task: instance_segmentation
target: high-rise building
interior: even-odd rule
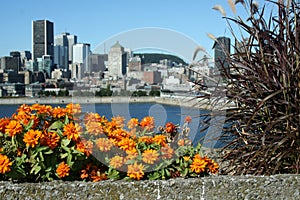
[[[66,46],[54,45],[54,60],[53,62],[55,66],[56,64],[59,68],[64,69],[68,69],[68,46]]]
[[[53,61],[49,55],[46,55],[42,56],[42,58],[37,58],[38,71],[44,73],[44,77],[46,78],[50,78],[51,77],[51,73],[53,70]]]
[[[53,60],[54,54],[54,28],[53,23],[47,20],[37,20],[32,22],[32,41],[33,39],[32,46],[32,57],[35,62],[37,58],[41,58],[45,55],[48,55],[52,57]]]
[[[216,42],[215,42],[213,46],[214,52],[214,54],[215,68],[221,71],[222,67],[223,66],[229,73],[229,63],[227,60],[227,55],[231,54],[230,53],[230,38],[226,37],[218,37]]]
[[[83,71],[86,72],[90,72],[89,64],[89,60],[88,58],[91,53],[90,46],[90,44],[84,43],[80,43],[73,45],[73,65],[74,63],[79,64],[83,64]]]
[[[55,45],[59,46],[63,46],[67,48],[68,54],[67,59],[68,57],[68,64],[71,64],[73,59],[73,45],[77,44],[77,36],[75,35],[69,35],[71,34],[66,32],[55,36]]]
[[[77,36],[75,35],[67,35],[68,43],[69,60],[69,64],[72,63],[73,59],[73,45],[77,44]]]
[[[25,66],[25,62],[31,60],[31,52],[29,51],[22,51],[21,54],[21,64],[24,68]]]
[[[20,72],[19,71],[20,62],[19,57],[5,56],[1,58],[0,59],[0,65],[2,70],[8,71],[12,71],[16,73]]]
[[[121,44],[117,41],[111,48],[108,55],[108,69],[109,75],[114,76],[122,77],[126,72],[127,58],[126,54],[124,50],[124,47],[120,45]]]

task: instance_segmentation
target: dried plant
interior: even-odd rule
[[[245,1],[227,1],[234,12],[236,4],[241,3],[248,14],[245,20],[233,12],[234,17],[224,17],[225,10],[220,6],[216,6],[212,9],[220,11],[227,23],[235,42],[233,54],[224,49],[230,67],[230,71],[221,63],[220,74],[226,77],[221,81],[215,76],[207,77],[214,80],[214,91],[209,95],[200,96],[200,102],[210,104],[211,108],[202,116],[203,122],[201,132],[205,132],[215,123],[222,123],[222,118],[218,121],[218,116],[224,116],[224,112],[215,107],[224,108],[229,105],[236,105],[226,110],[226,120],[221,134],[215,134],[213,139],[217,139],[223,143],[223,165],[221,173],[238,175],[243,174],[266,175],[285,173],[300,173],[300,63],[300,4],[295,0],[285,1],[281,0],[275,1],[268,0],[261,8],[256,1],[249,0]],[[213,34],[207,34],[215,43],[219,42]],[[202,92],[205,84],[196,82]],[[266,5],[273,8],[270,12],[266,10]],[[223,92],[225,88],[226,95],[225,99]]]
[[[248,19],[244,21],[240,17],[230,18],[226,18],[228,23],[237,25],[243,32],[243,36],[238,36],[236,32],[231,29],[233,37],[238,41],[234,47],[235,53],[227,56],[230,63],[230,73],[224,70],[227,80],[227,96],[229,101],[233,102],[237,102],[237,107],[227,111],[227,127],[221,139],[231,142],[226,145],[225,149],[227,153],[223,160],[228,161],[228,165],[222,172],[226,174],[244,174],[267,175],[282,173],[294,173],[299,174],[300,170],[300,138],[299,134],[300,122],[300,32],[300,8],[298,3],[294,0],[286,2],[281,0],[268,2],[276,8],[275,14],[266,15],[265,4],[261,9],[256,2],[249,0],[247,4],[250,11]]]

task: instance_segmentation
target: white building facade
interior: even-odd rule
[[[74,45],[73,46],[73,64],[82,64],[83,66],[83,72],[88,72],[90,71],[89,66],[89,60],[88,58],[91,53],[90,46],[90,44],[84,43],[79,43]]]

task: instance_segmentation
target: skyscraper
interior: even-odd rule
[[[88,57],[91,53],[90,46],[90,44],[84,43],[80,43],[73,45],[73,64],[83,64],[83,71],[86,72],[90,72],[89,65],[89,61]]]
[[[41,58],[45,55],[50,55],[53,59],[54,55],[54,28],[53,23],[47,20],[37,20],[32,22],[32,53],[32,57],[35,62],[37,58]]]
[[[59,46],[63,46],[67,48],[68,54],[67,59],[68,57],[68,64],[71,64],[73,59],[73,45],[77,44],[77,36],[75,35],[69,35],[71,34],[66,32],[55,36],[55,45]]]
[[[126,72],[126,66],[127,60],[126,55],[124,49],[124,47],[120,45],[121,44],[117,41],[111,48],[108,55],[108,67],[109,75],[114,76],[122,77]]]
[[[230,53],[230,38],[226,37],[218,37],[216,42],[215,42],[213,46],[214,52],[214,54],[215,68],[219,70],[220,71],[222,71],[222,65],[229,73],[229,64],[227,60],[227,55],[231,54]]]

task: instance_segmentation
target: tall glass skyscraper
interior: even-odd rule
[[[55,45],[59,46],[63,46],[67,48],[68,53],[67,57],[68,61],[68,64],[71,64],[73,60],[73,45],[77,44],[77,36],[75,35],[69,35],[71,34],[66,32],[55,36]]]
[[[215,68],[219,69],[221,72],[222,67],[224,67],[229,73],[229,64],[227,60],[227,55],[231,54],[230,53],[230,38],[226,37],[218,37],[216,42],[215,42],[213,46],[214,52],[214,54]]]
[[[37,58],[41,58],[45,55],[48,55],[52,57],[53,60],[54,54],[54,29],[53,22],[47,21],[49,20],[37,20],[32,22],[32,56],[33,60],[37,61]]]

